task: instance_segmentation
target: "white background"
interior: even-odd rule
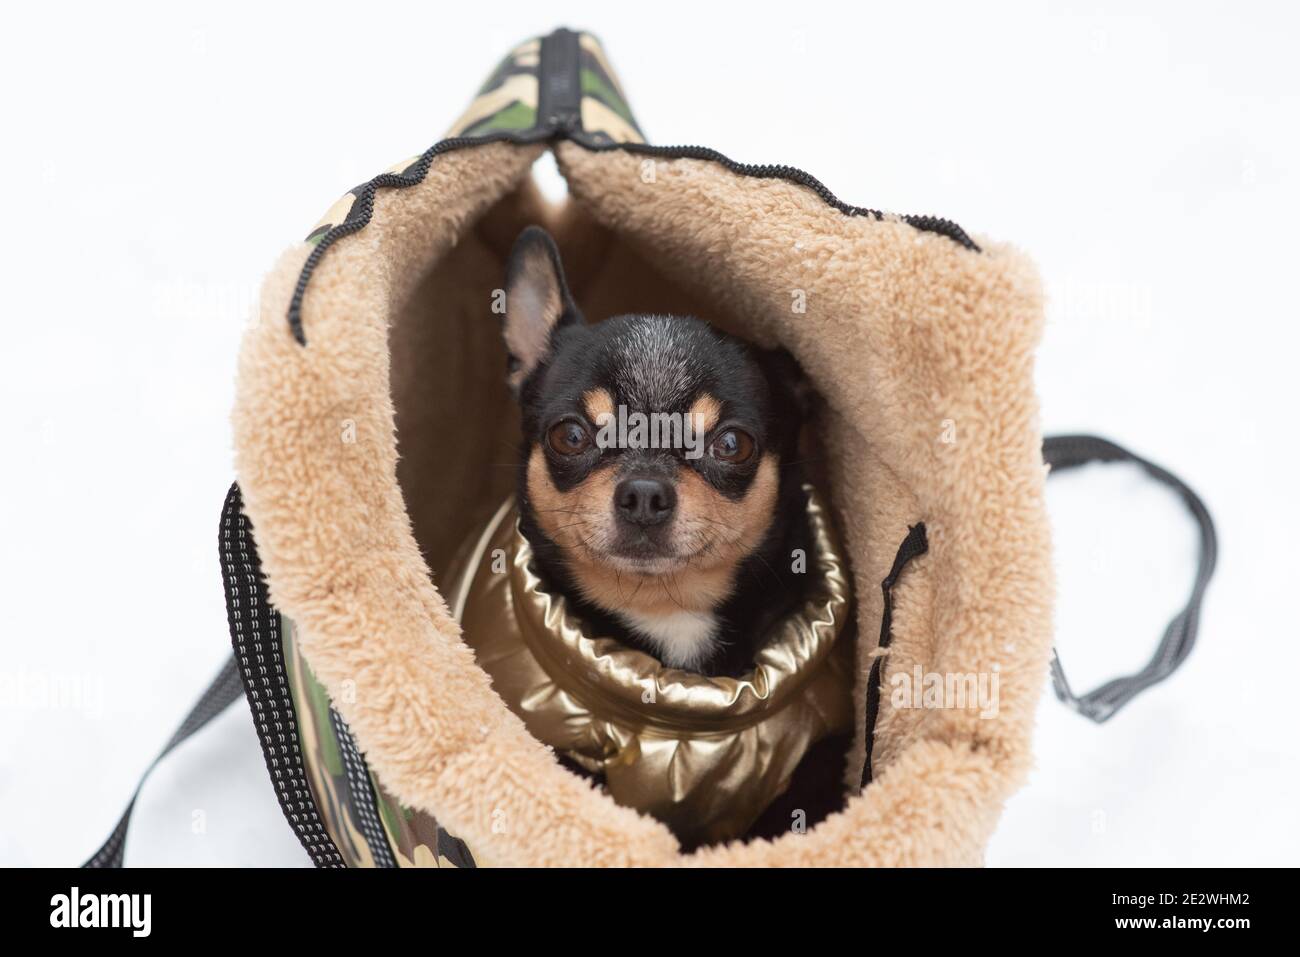
[[[109,833],[137,778],[229,651],[215,543],[218,509],[232,476],[229,413],[236,348],[262,273],[343,191],[435,141],[512,43],[564,23],[600,34],[652,142],[712,145],[739,160],[804,167],[850,203],[951,217],[973,232],[1017,242],[1035,256],[1052,297],[1037,376],[1046,431],[1098,430],[1180,473],[1204,496],[1218,523],[1222,548],[1198,647],[1183,671],[1098,728],[1044,696],[1035,746],[1038,768],[1009,806],[987,855],[990,865],[1296,864],[1297,860],[1297,413],[1297,20],[1292,4],[1087,5],[1048,13],[1038,4],[649,4],[425,3],[406,4],[22,4],[7,12],[0,43],[3,298],[0,381],[5,427],[0,514],[0,864],[78,864]],[[1192,581],[1195,535],[1178,502],[1125,468],[1096,469],[1054,481],[1050,496],[1057,541],[1058,643],[1076,686],[1140,667]],[[129,864],[304,864],[306,859],[280,815],[242,704],[162,767],[141,796]],[[45,701],[38,690],[51,683],[78,690],[77,700]]]

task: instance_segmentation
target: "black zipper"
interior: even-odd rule
[[[553,132],[568,133],[581,129],[580,43],[578,33],[561,27],[542,39],[539,57],[539,81],[537,122]]]
[[[480,136],[456,137],[441,140],[423,153],[415,163],[402,173],[382,173],[351,191],[357,198],[344,221],[331,227],[315,245],[302,266],[287,312],[287,320],[294,338],[302,346],[306,345],[301,313],[304,296],[313,272],[326,251],[337,240],[360,230],[370,222],[373,214],[374,195],[379,188],[407,188],[423,182],[436,156],[464,148],[498,142],[530,143],[552,138],[553,132],[545,127],[523,132],[504,131]]]
[[[596,150],[621,149],[627,152],[669,159],[694,159],[716,162],[736,174],[749,177],[782,179],[813,190],[827,204],[848,216],[867,216],[879,221],[884,219],[886,214],[879,210],[849,205],[841,201],[822,183],[806,171],[786,165],[758,165],[738,163],[718,151],[703,146],[657,146],[639,143],[612,143],[587,147]],[[980,252],[980,248],[958,224],[948,219],[926,215],[901,215],[900,219],[917,229],[946,236],[969,250]]]
[[[873,776],[872,764],[874,748],[876,724],[878,720],[883,673],[886,658],[883,653],[888,651],[893,638],[892,627],[895,591],[899,579],[909,562],[928,551],[929,547],[926,527],[923,521],[909,527],[908,534],[900,545],[889,573],[882,582],[883,606],[880,636],[878,646],[880,653],[873,659],[868,678],[865,706],[865,758],[859,785],[864,788],[871,783]]]

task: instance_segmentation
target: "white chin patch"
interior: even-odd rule
[[[717,618],[712,614],[683,611],[654,616],[622,611],[617,614],[630,629],[654,648],[663,663],[672,668],[693,669],[707,659],[716,647]]]
[[[687,563],[684,559],[676,557],[668,557],[648,559],[634,559],[613,555],[609,555],[604,558],[605,563],[621,571],[642,576],[663,576],[679,570],[685,567]]]

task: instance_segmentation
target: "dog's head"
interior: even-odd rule
[[[784,463],[793,459],[803,407],[801,376],[788,354],[759,351],[693,318],[657,315],[622,315],[589,326],[568,291],[557,249],[548,234],[536,227],[524,231],[516,242],[508,269],[504,331],[510,362],[508,380],[522,408],[525,466],[520,505],[527,521],[554,546],[573,579],[593,603],[618,613],[627,601],[665,601],[694,612],[714,608],[731,590],[738,564],[758,548],[773,521]],[[634,584],[644,578],[672,583],[662,590],[651,588],[630,600]]]

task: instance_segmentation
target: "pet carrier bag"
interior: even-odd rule
[[[935,217],[891,215],[843,203],[810,174],[782,165],[741,165],[707,148],[648,146],[601,47],[591,35],[562,29],[514,48],[443,140],[344,195],[270,273],[240,355],[234,424],[237,480],[220,515],[219,548],[235,655],[167,749],[241,694],[247,698],[279,804],[313,861],[319,866],[784,865],[978,865],[1005,801],[1027,775],[1034,710],[1049,671],[1060,697],[1097,722],[1179,665],[1195,637],[1200,600],[1214,562],[1214,530],[1200,500],[1172,475],[1110,443],[1082,435],[1042,440],[1031,374],[1044,305],[1036,271],[1021,253]],[[438,588],[457,550],[512,492],[519,419],[505,384],[505,358],[494,306],[513,239],[528,224],[544,224],[562,248],[573,293],[593,319],[629,311],[695,314],[762,346],[785,346],[799,361],[821,398],[813,427],[856,606],[857,638],[851,653],[854,731],[831,814],[774,839],[709,843],[686,855],[666,825],[624,806],[561,764],[493,690]],[[1052,655],[1052,565],[1043,491],[1049,466],[1130,459],[1181,493],[1202,528],[1202,556],[1194,590],[1146,670],[1076,697]],[[995,679],[996,715],[970,700],[964,707],[893,707],[889,697],[897,675]],[[545,202],[529,177],[530,166],[551,149],[570,191],[563,206]],[[91,865],[120,866],[130,809]],[[721,692],[735,692],[734,679],[710,679]]]

